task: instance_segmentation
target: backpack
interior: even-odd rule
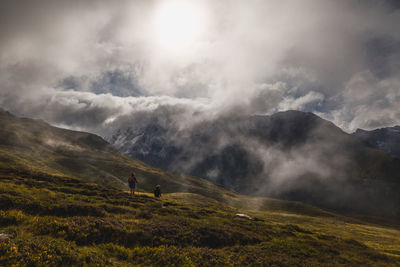
[[[134,177],[132,176],[131,175],[128,179],[129,184],[130,183],[134,183],[135,181]]]

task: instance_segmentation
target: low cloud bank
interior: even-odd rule
[[[37,1],[5,1],[0,16],[0,106],[17,114],[41,118],[56,125],[95,132],[104,136],[109,135],[110,127],[134,122],[130,117],[138,113],[146,117],[148,112],[176,113],[174,122],[189,127],[202,116],[206,120],[222,116],[246,114],[267,114],[288,109],[311,111],[334,122],[348,132],[361,127],[367,129],[400,124],[400,64],[399,6],[396,1],[296,1],[292,0],[259,2],[205,1],[189,2],[203,11],[204,32],[194,41],[178,51],[159,45],[153,26],[154,15],[161,1],[73,1],[68,4],[41,0]]]

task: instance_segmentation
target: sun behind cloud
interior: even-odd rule
[[[154,28],[155,26],[154,38],[160,47],[171,50],[182,49],[189,46],[200,37],[204,28],[205,22],[204,14],[202,8],[192,2],[180,0],[163,1],[156,10],[154,20]]]

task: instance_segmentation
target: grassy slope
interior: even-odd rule
[[[177,193],[165,194],[161,200],[153,198],[147,192],[131,198],[127,192],[81,181],[77,179],[42,174],[32,175],[28,173],[8,172],[0,175],[0,233],[8,233],[14,237],[0,243],[0,266],[19,265],[37,266],[48,265],[108,265],[123,266],[132,264],[139,265],[185,265],[189,266],[248,265],[330,265],[347,264],[358,265],[375,264],[385,266],[400,266],[400,230],[364,223],[298,203],[233,195],[223,202],[193,193]],[[239,218],[235,213],[245,213],[256,219],[252,220]]]
[[[16,171],[39,175],[44,173],[62,177],[75,177],[86,181],[122,189],[127,189],[127,179],[133,169],[137,173],[139,184],[139,190],[151,191],[156,184],[160,184],[165,192],[179,192],[183,191],[196,193],[220,199],[230,192],[205,180],[164,171],[147,165],[139,161],[126,156],[114,148],[101,138],[95,135],[83,132],[72,131],[55,127],[41,121],[23,118],[18,118],[0,109],[0,173],[14,172]]]
[[[314,207],[294,202],[245,197],[232,193],[204,180],[165,172],[129,158],[116,151],[99,137],[89,134],[59,129],[39,121],[16,118],[0,110],[0,235],[7,234],[13,237],[0,243],[0,266],[19,265],[37,266],[48,265],[126,265],[222,265],[275,264],[281,265],[322,264],[363,264],[400,265],[400,231],[390,227],[376,226],[333,214]],[[136,198],[129,198],[124,181],[133,167],[138,173],[141,191],[149,192],[155,184],[161,184],[166,192],[188,192],[166,194],[162,200],[154,199],[147,193],[142,193]],[[249,214],[257,219],[252,221],[235,216],[239,212]]]

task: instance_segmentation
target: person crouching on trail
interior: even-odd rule
[[[132,172],[131,176],[129,177],[128,182],[131,192],[131,195],[134,196],[135,192],[136,185],[138,182],[136,177],[134,173]]]
[[[161,192],[160,185],[157,185],[154,190],[154,195],[156,198],[160,198],[161,196]]]

